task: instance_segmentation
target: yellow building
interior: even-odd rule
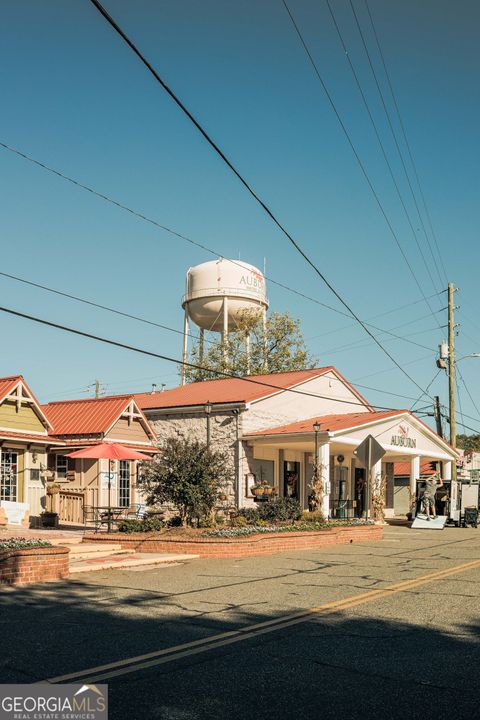
[[[52,429],[51,423],[22,376],[0,377],[0,504],[3,510],[1,517],[14,524],[21,524],[28,519],[30,500],[39,505],[43,490],[42,473],[47,467],[47,454],[54,442],[49,434]]]

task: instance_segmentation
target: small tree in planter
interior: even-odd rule
[[[139,480],[139,487],[147,494],[147,503],[151,505],[172,503],[179,512],[182,524],[203,523],[212,517],[213,509],[219,494],[225,483],[225,475],[226,459],[224,454],[214,450],[199,442],[176,438],[168,438],[153,462],[145,463],[142,476]]]

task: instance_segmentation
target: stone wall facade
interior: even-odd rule
[[[235,505],[236,497],[236,487],[239,471],[239,437],[241,437],[241,413],[231,410],[212,410],[210,417],[210,445],[212,449],[225,453],[226,460],[225,467],[225,481],[224,492],[228,496],[228,505]],[[207,418],[204,412],[198,411],[169,413],[154,411],[147,411],[146,414],[156,433],[160,447],[167,438],[173,437],[182,439],[195,440],[206,444],[207,438]]]

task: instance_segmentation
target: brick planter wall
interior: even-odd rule
[[[276,554],[282,552],[320,548],[330,545],[377,540],[383,538],[383,526],[372,525],[372,526],[340,527],[323,531],[286,532],[252,535],[248,537],[224,538],[199,537],[190,539],[158,534],[134,533],[130,534],[116,533],[114,537],[115,542],[120,542],[123,548],[138,552],[195,554],[202,557],[215,558],[229,557],[233,558]],[[107,537],[92,534],[84,536],[84,542],[112,542],[112,536]]]
[[[53,546],[52,547],[0,550],[0,584],[19,585],[64,579],[69,577],[69,548]]]

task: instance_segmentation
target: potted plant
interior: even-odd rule
[[[263,485],[263,494],[267,496],[271,496],[273,494],[274,490],[273,486],[270,485],[265,482]]]
[[[253,496],[257,496],[255,497],[262,496],[264,493],[264,487],[262,484],[256,483],[251,487],[251,492]]]
[[[46,494],[49,495],[54,495],[59,493],[61,488],[61,485],[57,483],[48,483],[46,486]]]
[[[58,513],[54,512],[47,511],[43,511],[40,516],[41,520],[42,527],[57,528],[59,523]]]

